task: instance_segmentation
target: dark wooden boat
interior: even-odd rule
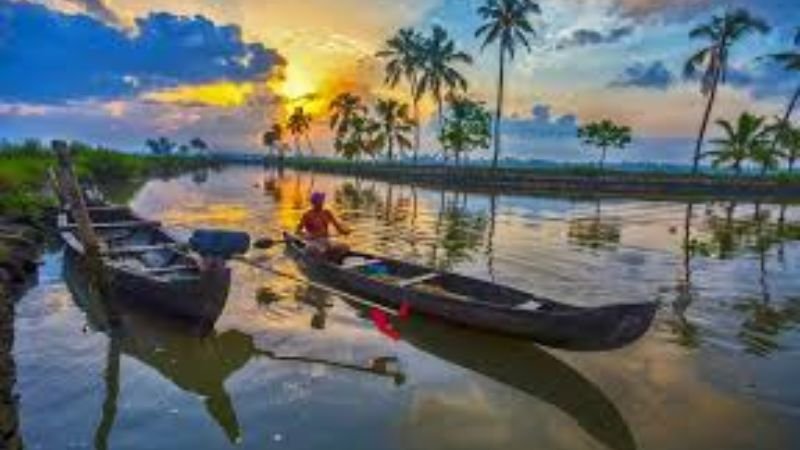
[[[305,251],[306,243],[292,234],[284,233],[288,251],[308,273],[353,294],[359,295],[391,307],[400,308],[405,302],[413,313],[420,313],[465,326],[527,338],[552,347],[582,351],[615,349],[634,342],[649,329],[657,308],[656,303],[622,304],[594,307],[578,307],[543,298],[512,288],[451,273],[440,272],[423,266],[359,252],[350,252],[340,264],[316,257]]]
[[[96,233],[102,245],[101,261],[102,265],[102,287],[105,291],[105,297],[111,300],[199,324],[213,325],[224,307],[227,298],[231,280],[231,271],[228,267],[202,268],[196,259],[187,253],[177,241],[160,227],[160,223],[142,219],[126,207],[95,205],[88,209]],[[59,214],[58,223],[59,231],[68,251],[80,258],[85,257],[85,250],[77,234],[77,228],[69,212],[65,210]]]

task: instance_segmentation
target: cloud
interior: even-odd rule
[[[551,112],[551,106],[544,104],[537,104],[532,108],[530,117],[517,117],[504,119],[503,124],[503,132],[512,135],[530,137],[575,137],[578,127],[578,118],[574,115],[570,114],[554,117]]]
[[[47,104],[89,99],[105,100],[135,96],[143,92],[189,84],[201,84],[224,81],[241,82],[266,79],[276,67],[285,63],[277,52],[258,43],[243,42],[240,27],[232,25],[219,26],[202,16],[187,17],[164,13],[155,13],[136,20],[131,32],[122,31],[87,15],[69,15],[28,3],[0,3],[0,16],[5,18],[5,32],[0,43],[0,61],[4,61],[0,74],[0,101]]]
[[[121,24],[121,19],[114,10],[110,8],[108,4],[103,0],[64,0],[68,3],[80,8],[88,14],[104,22],[117,25],[117,24]]]
[[[615,43],[632,34],[634,29],[628,25],[611,29],[606,32],[583,28],[575,30],[568,36],[560,40],[556,46],[560,49],[593,45]]]
[[[748,67],[730,67],[726,76],[726,83],[734,87],[745,90],[751,94],[755,99],[773,99],[782,97],[787,98],[794,93],[798,86],[797,78],[790,75],[784,68],[777,64],[770,62],[766,62]]]
[[[675,77],[669,70],[662,61],[655,61],[649,64],[638,62],[624,69],[623,73],[614,81],[609,85],[613,87],[635,87],[665,90],[671,86],[675,81]]]

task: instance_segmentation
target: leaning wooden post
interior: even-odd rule
[[[52,147],[57,157],[57,175],[58,183],[63,190],[62,194],[69,205],[69,211],[77,226],[77,231],[87,257],[94,259],[100,256],[100,243],[95,232],[83,195],[71,164],[71,156],[65,141],[56,140],[52,142]]]

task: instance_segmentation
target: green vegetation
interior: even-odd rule
[[[528,37],[534,36],[535,32],[529,20],[530,14],[540,14],[539,5],[531,0],[486,0],[484,5],[477,10],[478,15],[485,21],[475,33],[476,37],[484,37],[482,48],[495,43],[499,43],[499,69],[497,101],[494,136],[494,151],[492,163],[492,167],[496,169],[501,149],[501,128],[505,74],[505,61],[506,57],[513,61],[517,45],[521,43],[529,53],[531,49]]]
[[[590,123],[578,130],[578,137],[582,139],[583,143],[587,145],[596,147],[601,150],[601,158],[599,162],[599,169],[603,171],[608,148],[613,148],[623,150],[631,141],[631,131],[630,127],[616,124],[610,120],[606,119],[599,122]]]
[[[28,140],[19,144],[4,142],[0,144],[0,215],[14,215],[39,216],[45,207],[53,205],[53,199],[45,194],[48,176],[47,171],[54,163],[54,154],[40,142],[36,140]],[[93,147],[79,142],[75,142],[70,145],[74,153],[75,165],[79,176],[88,178],[102,184],[122,182],[152,175],[168,175],[208,166],[213,162],[205,156],[151,155],[144,156],[123,153],[100,147]]]
[[[694,78],[697,73],[702,70],[701,83],[701,93],[708,98],[695,149],[693,164],[693,173],[697,173],[702,155],[702,148],[708,124],[714,104],[719,84],[725,82],[726,78],[731,47],[748,35],[757,32],[763,34],[768,32],[769,28],[764,21],[751,16],[744,8],[726,12],[723,17],[713,16],[710,22],[699,26],[690,31],[690,39],[705,39],[708,44],[690,57],[685,66],[684,75],[688,78]]]
[[[490,125],[491,121],[491,116],[482,103],[464,97],[452,96],[448,100],[449,110],[444,120],[439,138],[446,155],[453,154],[457,165],[460,161],[462,154],[474,150],[488,148],[491,135]]]

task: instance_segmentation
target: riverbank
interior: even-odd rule
[[[0,283],[7,295],[13,298],[21,291],[35,273],[37,261],[46,236],[52,224],[57,200],[48,185],[48,169],[54,165],[55,158],[52,152],[37,141],[27,141],[19,144],[7,143],[0,144]],[[100,186],[108,186],[110,191],[131,191],[127,188],[154,176],[166,178],[196,170],[202,170],[218,165],[213,159],[202,156],[166,155],[159,156],[127,154],[104,148],[92,147],[78,143],[72,145],[75,168],[79,176]]]
[[[726,174],[703,174],[695,176],[688,174],[653,171],[639,172],[612,170],[600,171],[596,167],[575,165],[543,168],[524,167],[504,168],[493,171],[490,167],[476,166],[411,165],[406,163],[366,162],[359,163],[329,159],[287,158],[283,162],[283,167],[304,171],[314,171],[376,179],[401,183],[414,183],[430,187],[479,192],[501,192],[511,194],[604,195],[608,196],[621,195],[658,199],[687,198],[757,199],[762,200],[800,201],[800,176],[786,173],[773,174],[767,177],[745,176],[738,177]],[[266,165],[276,167],[280,165],[276,159],[267,159]]]

